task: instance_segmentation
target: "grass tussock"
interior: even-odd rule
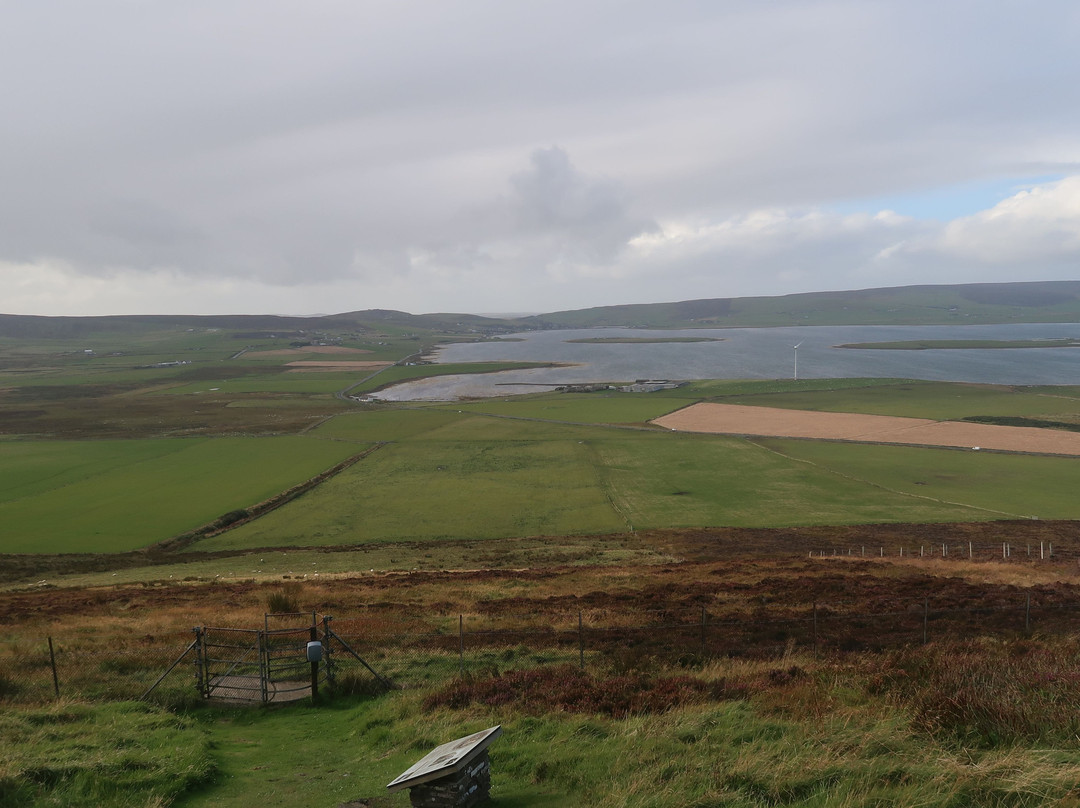
[[[267,612],[271,614],[298,614],[301,610],[300,598],[302,590],[301,584],[294,582],[284,583],[280,588],[267,593],[265,603]]]
[[[1080,741],[1080,642],[1070,638],[1051,642],[1021,639],[1009,641],[987,639],[898,651],[885,656],[867,682],[869,691],[882,693],[911,709],[915,725],[933,736],[968,747],[987,748],[1032,743],[1076,747]]]
[[[191,722],[149,705],[128,702],[96,705],[62,702],[43,709],[6,709],[0,715],[0,735],[5,741],[0,747],[0,808],[21,808],[38,805],[89,805],[139,808],[169,805],[176,796],[208,780],[214,772],[207,736]]]

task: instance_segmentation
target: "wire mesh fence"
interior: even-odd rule
[[[894,604],[892,608],[866,611],[863,604],[834,601],[778,606],[769,612],[758,603],[719,615],[706,609],[621,612],[608,609],[554,614],[440,615],[425,619],[379,616],[326,619],[317,632],[326,654],[319,673],[319,685],[337,692],[373,692],[388,682],[405,689],[432,686],[461,676],[485,676],[541,666],[569,664],[596,671],[625,671],[655,666],[691,667],[718,657],[776,658],[795,650],[824,654],[883,651],[926,643],[962,640],[983,636],[1008,637],[1076,634],[1080,629],[1080,602],[1049,596],[1043,601],[1021,591],[1012,599],[936,605],[929,599]],[[193,648],[195,633],[183,632],[98,644],[93,637],[0,641],[0,702],[38,703],[61,697],[98,700],[149,698],[173,704],[202,702],[230,676],[236,700],[271,702],[310,696],[310,667],[304,654],[311,627],[269,630],[203,629],[204,649]],[[266,687],[281,689],[282,697],[267,697]]]

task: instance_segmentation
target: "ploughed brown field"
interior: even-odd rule
[[[1080,456],[1080,434],[1039,428],[1003,426],[902,417],[796,410],[705,402],[698,403],[656,419],[652,423],[672,430],[721,434],[818,439],[928,446],[974,448],[1001,451]]]

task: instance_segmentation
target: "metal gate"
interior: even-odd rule
[[[196,681],[203,698],[233,702],[279,703],[303,699],[313,695],[313,686],[333,683],[333,664],[330,654],[328,617],[321,621],[312,613],[310,626],[296,627],[295,618],[305,615],[265,615],[262,630],[216,627],[196,627]],[[307,657],[307,644],[319,640],[322,644],[322,660],[317,669],[317,683],[312,681],[312,666]],[[294,618],[294,626],[285,628],[269,628],[270,619]]]

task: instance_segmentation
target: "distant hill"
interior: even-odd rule
[[[31,338],[59,338],[108,333],[128,333],[167,328],[216,328],[247,332],[287,333],[321,331],[372,333],[411,331],[448,334],[496,334],[519,330],[628,326],[646,328],[760,327],[797,325],[958,324],[1029,322],[1080,322],[1080,281],[1035,282],[910,286],[849,291],[808,293],[769,297],[719,298],[666,303],[607,306],[504,319],[467,314],[439,313],[416,315],[400,311],[377,309],[311,317],[260,315],[136,315],[85,317],[53,317],[0,314],[0,337]]]
[[[531,328],[553,328],[613,326],[628,326],[653,328],[736,327],[788,326],[792,325],[959,324],[1024,322],[1080,322],[1080,281],[911,286],[850,291],[808,293],[769,297],[721,298],[667,303],[613,306],[558,312],[522,318],[519,322]]]
[[[173,328],[216,328],[244,333],[283,334],[324,331],[369,333],[387,331],[395,333],[411,330],[454,334],[481,333],[499,333],[522,329],[521,323],[466,314],[433,314],[415,315],[398,311],[376,309],[339,314],[305,317],[266,315],[123,315],[101,316],[61,316],[55,317],[0,314],[0,337],[23,338],[68,338],[113,333],[134,333]]]

